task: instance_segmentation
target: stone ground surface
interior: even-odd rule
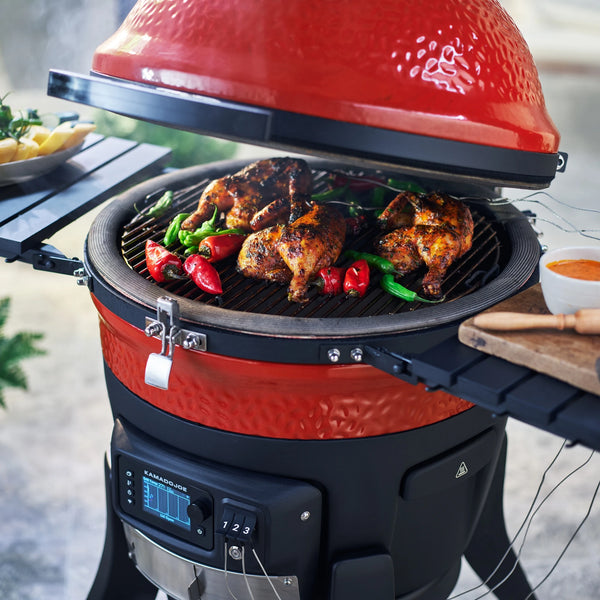
[[[0,410],[0,595],[3,600],[84,600],[95,574],[102,549],[104,529],[103,455],[110,438],[112,423],[104,381],[96,315],[86,289],[77,287],[73,278],[34,271],[25,264],[0,265],[0,297],[10,295],[12,308],[6,334],[24,330],[43,332],[46,355],[26,362],[30,391],[7,391],[7,410]],[[568,172],[558,175],[547,196],[537,197],[544,205],[519,202],[519,206],[537,212],[542,242],[550,247],[600,243],[600,219],[598,198],[600,181],[600,79],[597,69],[541,72],[549,111],[562,134],[561,149],[569,153]],[[531,582],[536,586],[551,569],[586,512],[600,477],[600,460],[595,454],[590,462],[561,485],[535,515],[523,549],[522,561]],[[516,421],[509,420],[509,452],[505,490],[505,509],[510,535],[518,532],[544,472],[563,440]],[[550,577],[537,591],[539,600],[596,600],[600,594],[600,500],[596,500],[589,518]],[[66,254],[81,257],[83,241],[96,211],[73,224],[50,241]],[[576,447],[563,452],[547,477],[541,497],[591,455],[587,449]],[[467,590],[478,582],[466,566],[455,592]],[[574,227],[590,230],[593,240],[557,227],[569,230]],[[486,591],[481,588],[461,596],[467,600],[478,598]],[[517,200],[528,193],[514,190],[506,194]]]

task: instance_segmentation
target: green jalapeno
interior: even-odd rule
[[[184,246],[189,247],[193,245],[195,245],[191,242],[192,241],[188,242],[189,237],[194,233],[188,230],[179,229],[178,234],[177,232],[177,237],[180,243]]]
[[[203,222],[201,226],[193,231],[182,230],[177,234],[182,245],[189,247],[192,246],[198,246],[205,239],[212,236],[217,236],[229,234],[243,234],[246,232],[240,228],[218,229],[216,226],[218,215],[218,210],[216,205],[212,217],[207,221]]]
[[[349,189],[344,199],[348,202],[348,213],[350,217],[356,217],[363,213],[363,209],[356,195]]]
[[[390,273],[387,273],[382,276],[380,283],[381,287],[388,293],[392,295],[408,302],[438,303],[444,301],[444,298],[433,300],[422,298],[416,292],[412,291],[395,281],[394,275]]]
[[[180,213],[171,221],[165,233],[164,240],[163,239],[164,246],[168,246],[175,242],[178,238],[179,233],[181,229],[181,225],[184,220],[191,214],[189,213]]]
[[[182,244],[187,247],[194,246],[199,246],[202,241],[209,237],[236,234],[243,235],[241,234],[247,233],[242,229],[236,228],[217,230],[208,228],[204,228],[204,230],[202,225],[201,227],[192,232],[190,231],[181,230],[179,234],[179,239]]]
[[[347,191],[349,186],[347,185],[345,186],[335,187],[320,193],[314,194],[311,195],[312,200],[319,202],[325,200],[327,200],[341,196]]]
[[[376,268],[383,273],[393,274],[398,273],[392,262],[380,256],[373,254],[351,250],[347,250],[343,255],[354,260],[358,260],[362,259],[366,260],[370,267]]]
[[[385,188],[381,186],[378,186],[373,189],[372,194],[371,202],[373,206],[378,207],[383,207],[385,202]]]
[[[173,199],[173,191],[169,190],[162,195],[150,209],[148,212],[148,216],[152,218],[157,218],[165,214],[167,210],[171,207]]]
[[[390,178],[387,182],[388,186],[389,186],[395,190],[402,191],[408,191],[418,193],[425,193],[425,189],[419,185],[413,182],[407,181],[401,181],[394,179]]]

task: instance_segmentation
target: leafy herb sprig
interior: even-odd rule
[[[13,115],[12,109],[5,101],[10,92],[0,98],[0,139],[11,137],[18,141],[22,136],[26,134],[30,127],[34,125],[42,125],[42,121],[39,116],[36,110],[32,109],[28,109],[25,113],[21,113],[17,116]]]

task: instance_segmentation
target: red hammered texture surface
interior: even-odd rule
[[[160,352],[160,342],[153,338],[146,338],[145,334],[108,310],[93,298],[99,313],[101,340],[104,359],[113,373],[131,392],[158,408],[189,421],[222,430],[257,436],[290,439],[332,439],[365,437],[408,430],[438,422],[471,408],[473,404],[443,392],[427,392],[423,386],[413,386],[367,365],[292,365],[231,358],[206,352],[187,351],[178,346],[175,350],[168,391],[147,385],[143,380],[148,354]]]
[[[496,0],[325,0],[319,2],[268,0],[139,0],[120,28],[95,51],[92,68],[96,73],[255,105],[418,134],[527,151],[554,153],[558,149],[559,135],[547,113],[536,67],[527,45],[515,23]]]

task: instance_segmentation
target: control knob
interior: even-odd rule
[[[191,520],[196,523],[201,523],[210,517],[210,508],[205,501],[201,500],[197,500],[187,506],[187,513]]]

